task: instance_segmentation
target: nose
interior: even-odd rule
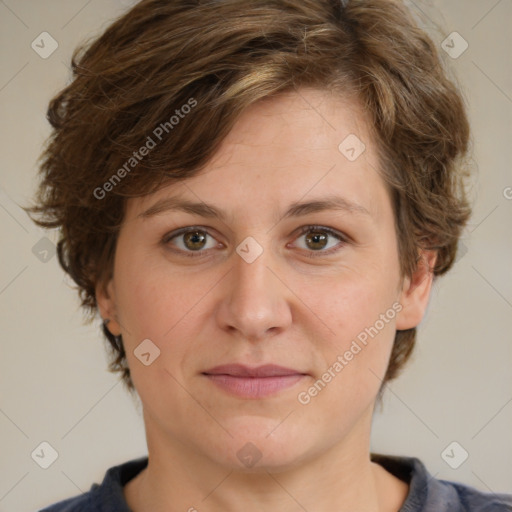
[[[233,254],[233,267],[224,280],[221,289],[222,296],[217,313],[217,321],[223,330],[244,340],[252,342],[257,342],[284,331],[291,325],[292,320],[291,303],[292,293],[283,282],[283,277],[279,275],[276,264],[268,250],[264,250],[262,254],[250,264],[236,253]]]

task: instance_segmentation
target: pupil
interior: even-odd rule
[[[192,232],[185,234],[186,240],[187,247],[188,246],[188,242],[191,242],[192,247],[188,247],[190,248],[195,249],[200,249],[204,244],[205,238],[204,234],[200,234],[202,233],[197,231],[196,232]],[[195,245],[198,244],[200,245]]]
[[[311,232],[311,235],[307,237],[308,241],[312,241],[313,244],[317,244],[320,243],[320,246],[314,247],[312,248],[322,248],[326,246],[327,240],[327,236],[324,234],[317,232]]]

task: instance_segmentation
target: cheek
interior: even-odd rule
[[[345,270],[337,275],[318,282],[313,287],[310,282],[304,282],[302,286],[297,288],[297,295],[307,298],[305,302],[318,319],[322,319],[328,328],[329,337],[335,340],[334,344],[341,348],[348,338],[354,337],[366,328],[371,326],[384,314],[391,309],[388,320],[393,320],[394,316],[392,306],[397,297],[395,276],[391,270],[387,271],[377,266],[366,265],[359,270],[354,268]]]
[[[336,286],[318,287],[313,295],[305,286],[301,293],[311,299],[311,308],[329,328],[316,347],[322,354],[322,370],[326,372],[316,376],[322,381],[317,387],[322,389],[323,400],[356,405],[357,400],[365,403],[374,398],[386,370],[395,335],[395,325],[397,310],[400,306],[396,301],[396,283],[390,271],[387,275],[375,267],[375,272],[369,270],[363,274],[352,272],[330,282],[337,282]],[[323,391],[323,381],[330,390]]]
[[[163,257],[159,256],[158,261],[153,258],[146,257],[142,254],[133,253],[124,258],[120,257],[115,277],[116,283],[116,299],[120,319],[125,329],[130,336],[136,338],[154,337],[157,341],[165,338],[175,329],[179,329],[182,323],[186,323],[188,314],[193,312],[194,307],[208,291],[211,286],[209,277],[202,279],[185,276],[183,272],[176,271]]]
[[[124,331],[123,340],[127,355],[127,359],[135,386],[140,393],[152,400],[152,393],[158,393],[162,385],[178,392],[179,386],[174,378],[182,381],[186,365],[191,353],[198,355],[200,348],[196,346],[196,339],[200,339],[201,326],[207,325],[209,316],[205,306],[208,294],[219,280],[222,275],[212,272],[199,272],[193,275],[175,271],[163,258],[156,264],[150,259],[134,253],[124,259],[120,258],[116,273],[116,297],[120,319]],[[148,346],[159,355],[150,365],[146,366],[135,355],[142,352],[138,348],[146,338],[157,347]]]

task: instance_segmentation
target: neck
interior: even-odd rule
[[[221,465],[190,447],[177,442],[169,444],[169,437],[158,430],[145,416],[149,458],[147,468],[125,486],[125,494],[129,507],[136,512],[182,512],[223,512],[233,510],[243,510],[247,512],[266,511],[295,512],[302,509],[311,512],[330,510],[345,511],[385,512],[398,509],[405,499],[408,486],[370,460],[369,441],[372,411],[361,420],[365,422],[365,429],[358,425],[344,439],[334,446],[326,446],[324,451],[313,456],[304,455],[292,467],[260,467],[244,471]]]

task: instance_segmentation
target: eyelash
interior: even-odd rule
[[[348,243],[348,238],[336,230],[324,226],[314,225],[308,225],[302,227],[296,239],[305,234],[315,230],[325,232],[331,237],[338,239],[342,245]],[[204,227],[198,226],[190,226],[171,232],[163,237],[162,242],[164,245],[168,245],[171,240],[189,232],[196,231],[201,231],[214,238]],[[304,255],[309,258],[322,257],[322,256],[329,255],[340,250],[340,243],[336,246],[324,251],[320,250],[316,251],[310,250]],[[176,250],[173,249],[174,252],[178,252],[187,257],[203,257],[205,252],[210,249],[194,251],[184,251],[180,249]]]

